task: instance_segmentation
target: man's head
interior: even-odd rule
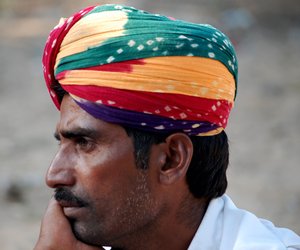
[[[230,41],[221,32],[210,26],[193,24],[118,5],[107,5],[88,8],[61,22],[50,35],[45,50],[43,59],[45,79],[53,101],[60,110],[61,116],[55,133],[60,142],[60,148],[48,171],[47,184],[56,190],[56,198],[64,208],[65,215],[70,219],[75,233],[79,239],[91,244],[110,244],[122,247],[122,241],[140,239],[171,223],[195,228],[199,219],[208,201],[223,194],[227,188],[226,171],[228,164],[228,142],[224,130],[235,96],[237,72],[236,58]]]
[[[69,95],[65,95],[61,105],[61,115],[56,130],[55,136],[59,141],[60,147],[48,171],[46,179],[48,186],[56,189],[55,197],[63,208],[65,214],[72,224],[74,232],[79,239],[90,244],[98,245],[109,244],[121,244],[130,237],[134,238],[153,233],[160,223],[166,222],[171,213],[177,213],[179,223],[185,223],[183,219],[186,215],[179,208],[189,196],[185,176],[193,154],[193,147],[190,138],[181,132],[170,135],[160,142],[156,141],[147,154],[147,169],[136,166],[135,151],[132,139],[123,127],[96,119],[79,107]]]

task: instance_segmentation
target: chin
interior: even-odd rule
[[[106,244],[101,238],[102,238],[100,234],[97,233],[97,230],[93,230],[94,227],[88,225],[84,223],[82,223],[78,221],[73,221],[72,223],[71,221],[72,230],[76,238],[80,241],[86,244],[94,246],[102,246]]]
[[[90,230],[88,230],[88,227],[84,225],[80,222],[76,220],[72,220],[71,223],[72,230],[75,236],[78,240],[83,242],[87,244],[94,244],[94,243],[91,238],[92,236]]]

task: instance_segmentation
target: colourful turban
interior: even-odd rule
[[[236,91],[237,77],[237,62],[233,46],[229,40],[222,32],[207,24],[196,24],[150,13],[130,7],[118,5],[105,5],[85,8],[67,19],[62,19],[50,34],[45,47],[43,59],[44,75],[50,94],[56,106],[60,109],[60,101],[54,87],[59,85],[77,102],[80,107],[96,118],[125,126],[142,130],[168,133],[181,131],[193,136],[214,135],[219,133],[226,127],[230,111],[233,106]]]

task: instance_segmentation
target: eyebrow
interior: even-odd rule
[[[96,138],[99,134],[99,132],[97,130],[88,128],[72,128],[74,129],[67,130],[63,130],[59,132],[56,130],[54,134],[54,137],[58,140],[60,140],[60,135],[65,138],[70,139],[78,138],[81,137],[85,137]]]

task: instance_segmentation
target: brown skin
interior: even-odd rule
[[[49,203],[48,207],[43,219],[39,237],[39,240],[35,246],[34,250],[69,250],[73,249],[88,250],[99,250],[104,248],[99,247],[95,247],[87,245],[76,239],[73,233],[69,222],[63,213],[62,207],[58,203],[53,197]]]
[[[56,249],[73,250],[80,249],[85,250],[102,249],[101,246],[107,245],[126,250],[150,249],[181,250],[187,249],[203,217],[206,205],[204,201],[193,197],[188,188],[185,177],[193,152],[193,147],[190,138],[182,133],[176,133],[169,136],[165,142],[152,146],[151,150],[148,170],[142,170],[136,167],[132,140],[121,126],[105,122],[94,118],[79,107],[67,94],[61,103],[61,117],[57,126],[56,135],[60,141],[60,147],[47,173],[46,182],[48,186],[68,194],[71,200],[62,195],[54,196],[59,201],[51,200],[42,223],[40,236],[34,250],[45,250]]]

